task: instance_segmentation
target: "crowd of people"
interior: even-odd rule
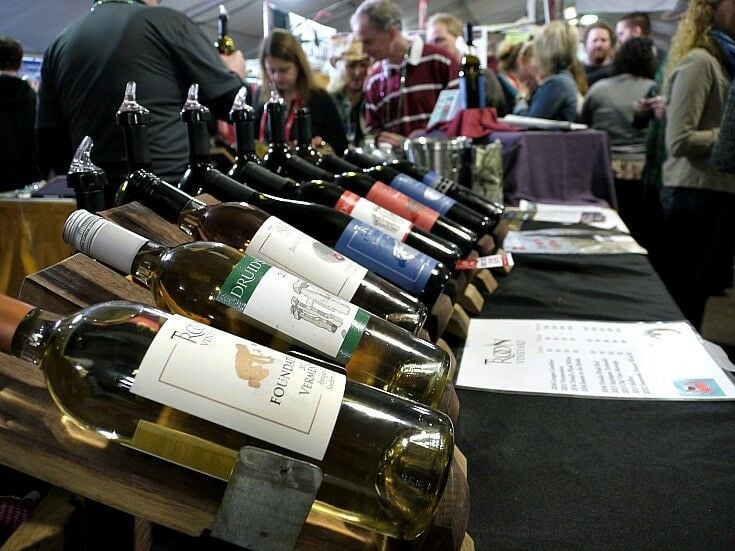
[[[735,109],[731,84],[735,68],[735,0],[691,0],[667,51],[652,41],[649,15],[638,11],[617,19],[614,28],[600,21],[587,27],[580,38],[576,28],[561,19],[547,23],[529,41],[502,41],[491,55],[496,62],[486,69],[486,103],[502,116],[507,113],[582,123],[607,133],[620,212],[635,238],[649,250],[652,261],[689,320],[699,326],[706,296],[720,293],[732,283],[735,244],[735,163],[732,146]],[[13,38],[0,38],[0,100],[2,111],[3,164],[10,170],[2,185],[20,187],[53,171],[65,173],[74,150],[86,134],[95,138],[94,161],[107,172],[112,192],[127,175],[122,135],[112,122],[127,81],[136,80],[139,99],[151,112],[150,147],[154,171],[166,180],[176,183],[188,164],[186,132],[178,117],[189,83],[199,82],[199,99],[223,120],[246,74],[243,54],[219,55],[193,21],[174,9],[155,6],[158,0],[97,1],[91,11],[63,31],[45,51],[33,133],[35,94],[17,75],[23,48]],[[299,106],[310,107],[314,146],[329,145],[336,153],[371,142],[399,149],[407,138],[424,132],[440,92],[457,86],[463,47],[462,22],[450,13],[433,14],[424,34],[405,34],[400,10],[392,0],[365,0],[351,16],[351,39],[331,59],[334,69],[326,89],[318,83],[297,36],[277,28],[264,38],[260,51],[261,85],[250,99],[256,112],[256,138],[268,141],[262,106],[275,91],[286,104],[286,139],[295,140],[294,119]]]

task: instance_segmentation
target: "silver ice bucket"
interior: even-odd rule
[[[472,150],[472,140],[466,137],[444,138],[434,138],[418,137],[420,138],[409,139],[404,142],[404,147],[407,159],[416,164],[435,171],[446,178],[455,182],[470,187],[472,183],[465,180],[469,173],[471,180]]]

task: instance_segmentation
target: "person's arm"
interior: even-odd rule
[[[376,88],[379,84],[379,80],[383,78],[379,71],[371,72],[365,80],[364,88],[365,122],[367,131],[376,135],[382,129],[384,123],[381,114],[377,108],[377,104],[380,100],[379,94],[376,92]]]
[[[517,96],[514,112],[517,115],[541,118],[552,119],[559,113],[566,95],[566,88],[561,76],[556,75],[552,75],[537,87],[530,99]]]
[[[709,95],[714,84],[714,76],[707,54],[703,51],[696,51],[684,57],[673,74],[668,96],[667,119],[665,137],[667,150],[670,156],[699,158],[709,156],[720,128],[698,129],[700,120]]]

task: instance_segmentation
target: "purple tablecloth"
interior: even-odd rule
[[[503,146],[504,188],[504,199],[507,204],[516,205],[522,199],[537,202],[569,204],[594,204],[605,206],[617,207],[607,134],[601,131],[587,130],[574,132],[552,131],[497,132],[490,135],[490,142],[499,139]]]

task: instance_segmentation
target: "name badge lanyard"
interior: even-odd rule
[[[285,125],[284,132],[284,137],[287,142],[292,140],[291,135],[296,116],[296,112],[300,107],[300,97],[297,96],[292,103],[289,112]],[[261,118],[259,135],[260,141],[265,142],[266,140],[267,112],[265,108],[264,109]]]

